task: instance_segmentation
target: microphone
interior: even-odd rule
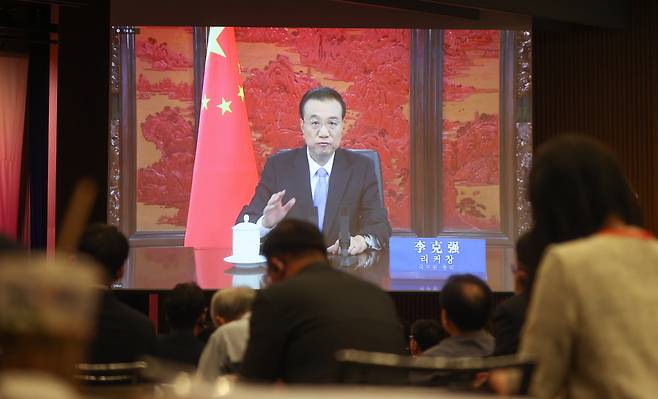
[[[349,230],[349,220],[348,215],[347,208],[343,207],[340,209],[339,222],[339,248],[340,256],[344,257],[348,256],[348,252],[350,245],[351,236]]]

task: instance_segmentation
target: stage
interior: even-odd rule
[[[258,289],[262,285],[261,281],[266,269],[264,264],[241,266],[224,261],[225,257],[231,254],[231,249],[208,249],[202,250],[177,246],[166,247],[131,247],[123,278],[113,284],[113,289],[118,297],[124,302],[148,315],[161,332],[167,329],[162,305],[167,293],[178,283],[194,281],[204,289],[209,299],[216,290],[236,286],[247,286]],[[346,258],[332,257],[332,266],[372,283],[389,292],[397,307],[401,320],[407,324],[421,318],[438,318],[439,310],[439,293],[446,279],[427,280],[423,279],[399,279],[391,278],[389,256],[388,251],[379,251]],[[510,295],[513,285],[509,262],[513,262],[513,249],[503,247],[487,247],[486,280],[495,293],[497,303]]]
[[[223,259],[231,254],[231,248],[207,249],[196,249],[179,246],[167,247],[132,247],[124,275],[114,288],[119,289],[147,291],[164,291],[172,289],[177,283],[193,281],[205,290],[215,290],[229,287],[246,286],[256,289],[263,287],[261,282],[266,270],[265,263],[243,265],[227,262]],[[387,291],[397,292],[420,291],[440,291],[446,278],[427,278],[420,275],[415,278],[397,278],[395,271],[400,266],[390,262],[389,251],[383,250],[367,252],[357,256],[342,257],[338,256],[330,257],[331,264],[338,269],[372,283]],[[509,264],[509,250],[500,247],[498,251],[487,249],[487,258],[486,273],[478,273],[479,277],[487,281],[494,291],[512,291],[513,285]]]

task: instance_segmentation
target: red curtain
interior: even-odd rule
[[[0,54],[0,233],[7,235],[12,239],[16,239],[18,222],[21,162],[25,115],[28,68],[28,56]]]

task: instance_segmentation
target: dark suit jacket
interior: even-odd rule
[[[337,350],[350,348],[362,350],[403,354],[405,350],[404,334],[392,301],[388,294],[377,287],[333,268],[323,262],[310,265],[291,278],[274,284],[258,293],[252,309],[250,328],[250,337],[240,373],[248,380],[266,382],[281,380],[291,383],[328,383],[337,382],[337,364],[334,357]]]
[[[120,302],[109,290],[105,290],[101,297],[96,334],[91,344],[89,353],[86,362],[91,363],[106,363],[131,362],[146,354],[152,355],[154,352],[156,339],[152,324],[148,318],[141,313]]]
[[[527,304],[527,296],[522,294],[513,296],[497,306],[492,319],[495,339],[495,345],[494,356],[503,355],[514,354],[518,351],[520,333],[524,323]]]
[[[479,330],[474,332],[468,332],[461,335],[445,338],[438,344],[428,349],[422,353],[423,356],[454,357],[483,357],[491,355],[494,349],[494,338],[487,332],[483,330]]]
[[[474,332],[468,332],[461,335],[449,337],[444,339],[438,344],[428,349],[422,353],[422,356],[432,356],[449,358],[464,357],[485,357],[491,355],[494,349],[494,338],[487,332],[483,330],[479,330]],[[448,386],[457,389],[463,389],[468,386],[472,386],[472,377],[462,373],[444,372],[410,372],[410,380],[413,385],[434,386]]]
[[[168,360],[178,363],[191,365],[196,367],[204,347],[204,343],[194,335],[192,329],[172,330],[168,335],[161,335],[157,337],[156,356]]]
[[[335,151],[334,163],[329,181],[327,202],[323,226],[323,231],[327,244],[331,245],[339,238],[339,215],[342,207],[347,211],[350,223],[349,231],[352,236],[359,234],[370,234],[376,237],[384,248],[387,244],[391,233],[386,211],[380,202],[376,177],[372,161],[365,156],[340,148]],[[296,198],[296,202],[286,217],[305,220],[314,222],[313,218],[318,218],[313,203],[306,146],[292,150],[278,153],[268,159],[250,204],[241,211],[237,221],[242,223],[244,214],[249,214],[252,223],[262,216],[262,212],[272,194],[285,189],[286,194],[283,200],[284,204],[292,198]]]

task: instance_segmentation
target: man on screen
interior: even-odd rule
[[[385,209],[381,203],[373,162],[365,156],[340,148],[346,107],[341,95],[332,88],[320,87],[307,91],[302,98],[299,107],[301,128],[306,146],[273,155],[268,159],[250,204],[243,209],[237,221],[242,221],[243,215],[248,214],[251,220],[257,220],[262,237],[286,217],[315,221],[330,245],[327,251],[331,254],[339,253],[339,237],[341,217],[346,217],[350,236],[348,251],[350,255],[360,254],[367,249],[381,249],[387,245],[391,232]]]

